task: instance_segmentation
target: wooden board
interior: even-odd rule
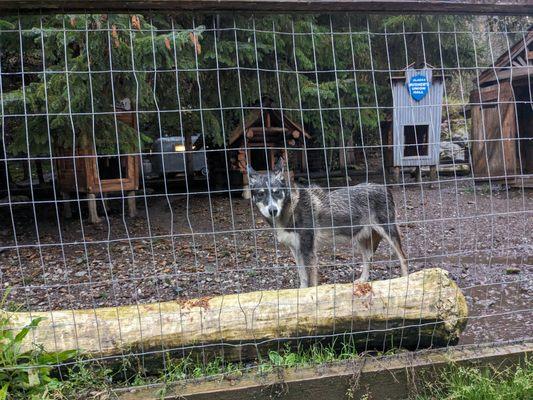
[[[513,91],[509,82],[502,82],[497,89],[490,88],[481,93],[481,102],[471,108],[472,122],[472,130],[471,137],[473,174],[475,178],[485,178],[504,179],[508,177],[513,177],[517,173],[516,116]]]
[[[280,341],[304,337],[312,338],[329,337],[333,334],[361,333],[352,337],[361,348],[378,348],[383,351],[384,346],[421,347],[446,345],[456,342],[465,325],[468,314],[465,296],[444,270],[435,268],[416,272],[406,277],[361,284],[352,283],[323,285],[304,289],[290,289],[263,291],[188,300],[81,310],[60,310],[48,312],[4,312],[14,331],[30,323],[31,318],[42,317],[46,319],[25,340],[21,349],[28,350],[37,344],[47,351],[58,351],[76,349],[89,356],[119,355],[123,352],[182,349],[200,346],[204,352],[219,352],[223,349],[225,359],[247,359],[257,357],[260,348],[276,347]]]
[[[505,343],[497,345],[486,345],[454,346],[444,349],[439,349],[377,357],[364,356],[358,359],[298,368],[279,368],[268,374],[259,375],[253,370],[237,379],[202,379],[183,383],[157,384],[146,387],[135,387],[115,390],[120,400],[227,400],[242,399],[269,400],[275,398],[290,400],[361,399],[366,395],[368,399],[391,400],[411,398],[415,389],[424,385],[429,377],[434,377],[443,369],[452,364],[464,366],[493,367],[498,369],[512,366],[531,358],[533,350],[533,342],[529,341],[523,343]],[[165,389],[165,396],[161,396],[161,389]]]
[[[390,13],[396,12],[435,13],[467,13],[512,14],[529,15],[533,13],[533,6],[531,0],[428,0],[424,1],[416,0],[263,0],[154,0],[150,1],[136,0],[27,0],[20,1],[11,0],[0,0],[0,12],[35,12],[40,10],[45,12],[74,11],[82,12],[91,11],[115,11],[122,12],[136,10],[166,10],[181,11],[186,10],[207,11],[236,10],[256,12],[267,11],[303,11],[310,12],[323,11],[327,12],[340,11],[360,11]]]

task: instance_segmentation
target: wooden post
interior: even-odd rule
[[[243,174],[243,186],[242,197],[245,199],[250,199],[251,197],[251,193],[249,187],[249,180],[247,172],[245,171]]]
[[[135,195],[136,195],[135,191],[131,191],[127,193],[128,197],[128,205],[129,217],[132,218],[136,217],[137,213],[136,206],[136,199]]]
[[[393,178],[395,183],[400,183],[401,169],[399,166],[394,166],[393,168],[392,166],[392,170]]]
[[[89,223],[94,224],[100,223],[101,221],[97,213],[97,208],[96,197],[94,193],[91,193],[87,194],[88,205],[89,215]]]
[[[422,172],[420,167],[416,167],[415,170],[415,178],[416,182],[422,182]]]
[[[431,167],[430,165],[430,171],[429,175],[430,183],[430,187],[434,187],[432,186],[437,183],[438,176],[437,173],[437,167],[436,165],[432,165]]]
[[[246,168],[247,165],[246,154],[244,149],[240,149],[237,157],[238,161],[239,168],[242,173],[242,187],[243,185],[242,197],[245,199],[249,199],[251,196],[248,183],[248,176]],[[250,153],[248,153],[248,162],[250,162]]]

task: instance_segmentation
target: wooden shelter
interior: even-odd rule
[[[533,187],[533,103],[532,99],[533,87],[533,25],[511,48],[507,50],[495,61],[493,65],[480,73],[479,77],[474,80],[476,88],[470,93],[471,113],[472,122],[471,137],[472,168],[474,177],[483,180],[487,179],[493,182],[500,182],[513,186],[524,186]]]
[[[401,167],[416,167],[418,172],[422,166],[430,166],[432,179],[436,177],[436,167],[439,162],[440,141],[444,76],[440,71],[435,69],[427,63],[417,67],[412,64],[405,68],[402,74],[391,78],[391,82],[393,102],[393,115],[386,141],[388,145],[388,160],[398,181]]]
[[[252,112],[246,117],[244,125],[240,125],[233,130],[229,139],[229,144],[234,162],[232,168],[241,172],[243,176],[243,197],[248,198],[249,194],[248,187],[248,177],[246,171],[247,162],[257,171],[265,171],[274,169],[276,160],[281,156],[289,163],[291,173],[307,170],[307,160],[305,155],[306,143],[311,137],[302,127],[277,110],[272,109],[272,102],[266,98],[263,102],[264,109],[259,109]]]
[[[59,189],[64,200],[64,214],[67,218],[71,215],[70,204],[70,192],[86,193],[88,204],[90,223],[98,223],[100,220],[97,213],[96,196],[111,192],[127,192],[129,214],[132,218],[136,214],[135,197],[135,192],[139,187],[139,179],[140,169],[138,157],[131,155],[119,155],[106,157],[98,156],[92,147],[81,147],[76,149],[74,157],[71,150],[61,149],[57,150],[56,166]],[[116,115],[117,120],[121,121],[135,128],[136,124],[135,114],[130,113]]]

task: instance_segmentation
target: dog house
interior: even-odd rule
[[[248,162],[257,171],[263,171],[272,170],[277,159],[281,156],[288,162],[291,173],[302,172],[307,168],[305,153],[306,149],[306,141],[312,137],[299,125],[277,110],[272,109],[272,102],[266,98],[262,105],[267,108],[253,111],[246,117],[244,126],[240,125],[233,130],[230,136],[229,141],[232,163],[232,169],[242,172],[243,197],[249,198],[248,177],[246,173],[246,166]]]
[[[389,148],[392,153],[392,165],[395,176],[399,180],[400,168],[405,167],[416,167],[419,172],[421,166],[430,166],[431,176],[436,177],[436,167],[439,161],[443,90],[443,84],[444,76],[428,64],[415,68],[412,64],[405,69],[401,75],[392,77],[391,81],[393,102],[392,129],[392,134],[388,141]]]
[[[533,86],[533,26],[510,49],[505,51],[489,68],[481,72],[478,78],[474,80],[475,88],[470,94],[470,103],[472,124],[471,137],[472,170],[476,180],[498,182],[511,186],[520,186],[533,187],[533,104],[532,100]]]
[[[96,196],[111,192],[125,192],[128,197],[128,203],[129,215],[133,217],[136,213],[135,198],[135,192],[139,187],[139,178],[140,170],[138,157],[131,155],[119,155],[106,157],[98,156],[92,147],[77,147],[74,158],[71,149],[58,149],[55,153],[59,156],[55,159],[59,190],[65,202],[63,211],[66,218],[71,215],[70,203],[69,199],[72,192],[84,193],[87,197],[89,213],[89,222],[94,223],[100,222],[97,213]],[[117,114],[116,119],[136,128],[135,114]]]

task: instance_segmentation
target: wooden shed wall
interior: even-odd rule
[[[500,82],[499,84],[486,88],[479,94],[473,94],[472,100],[475,105],[471,109],[472,123],[472,130],[471,134],[472,144],[472,165],[474,178],[485,178],[504,179],[517,174],[517,142],[516,113],[512,85],[508,82]]]

